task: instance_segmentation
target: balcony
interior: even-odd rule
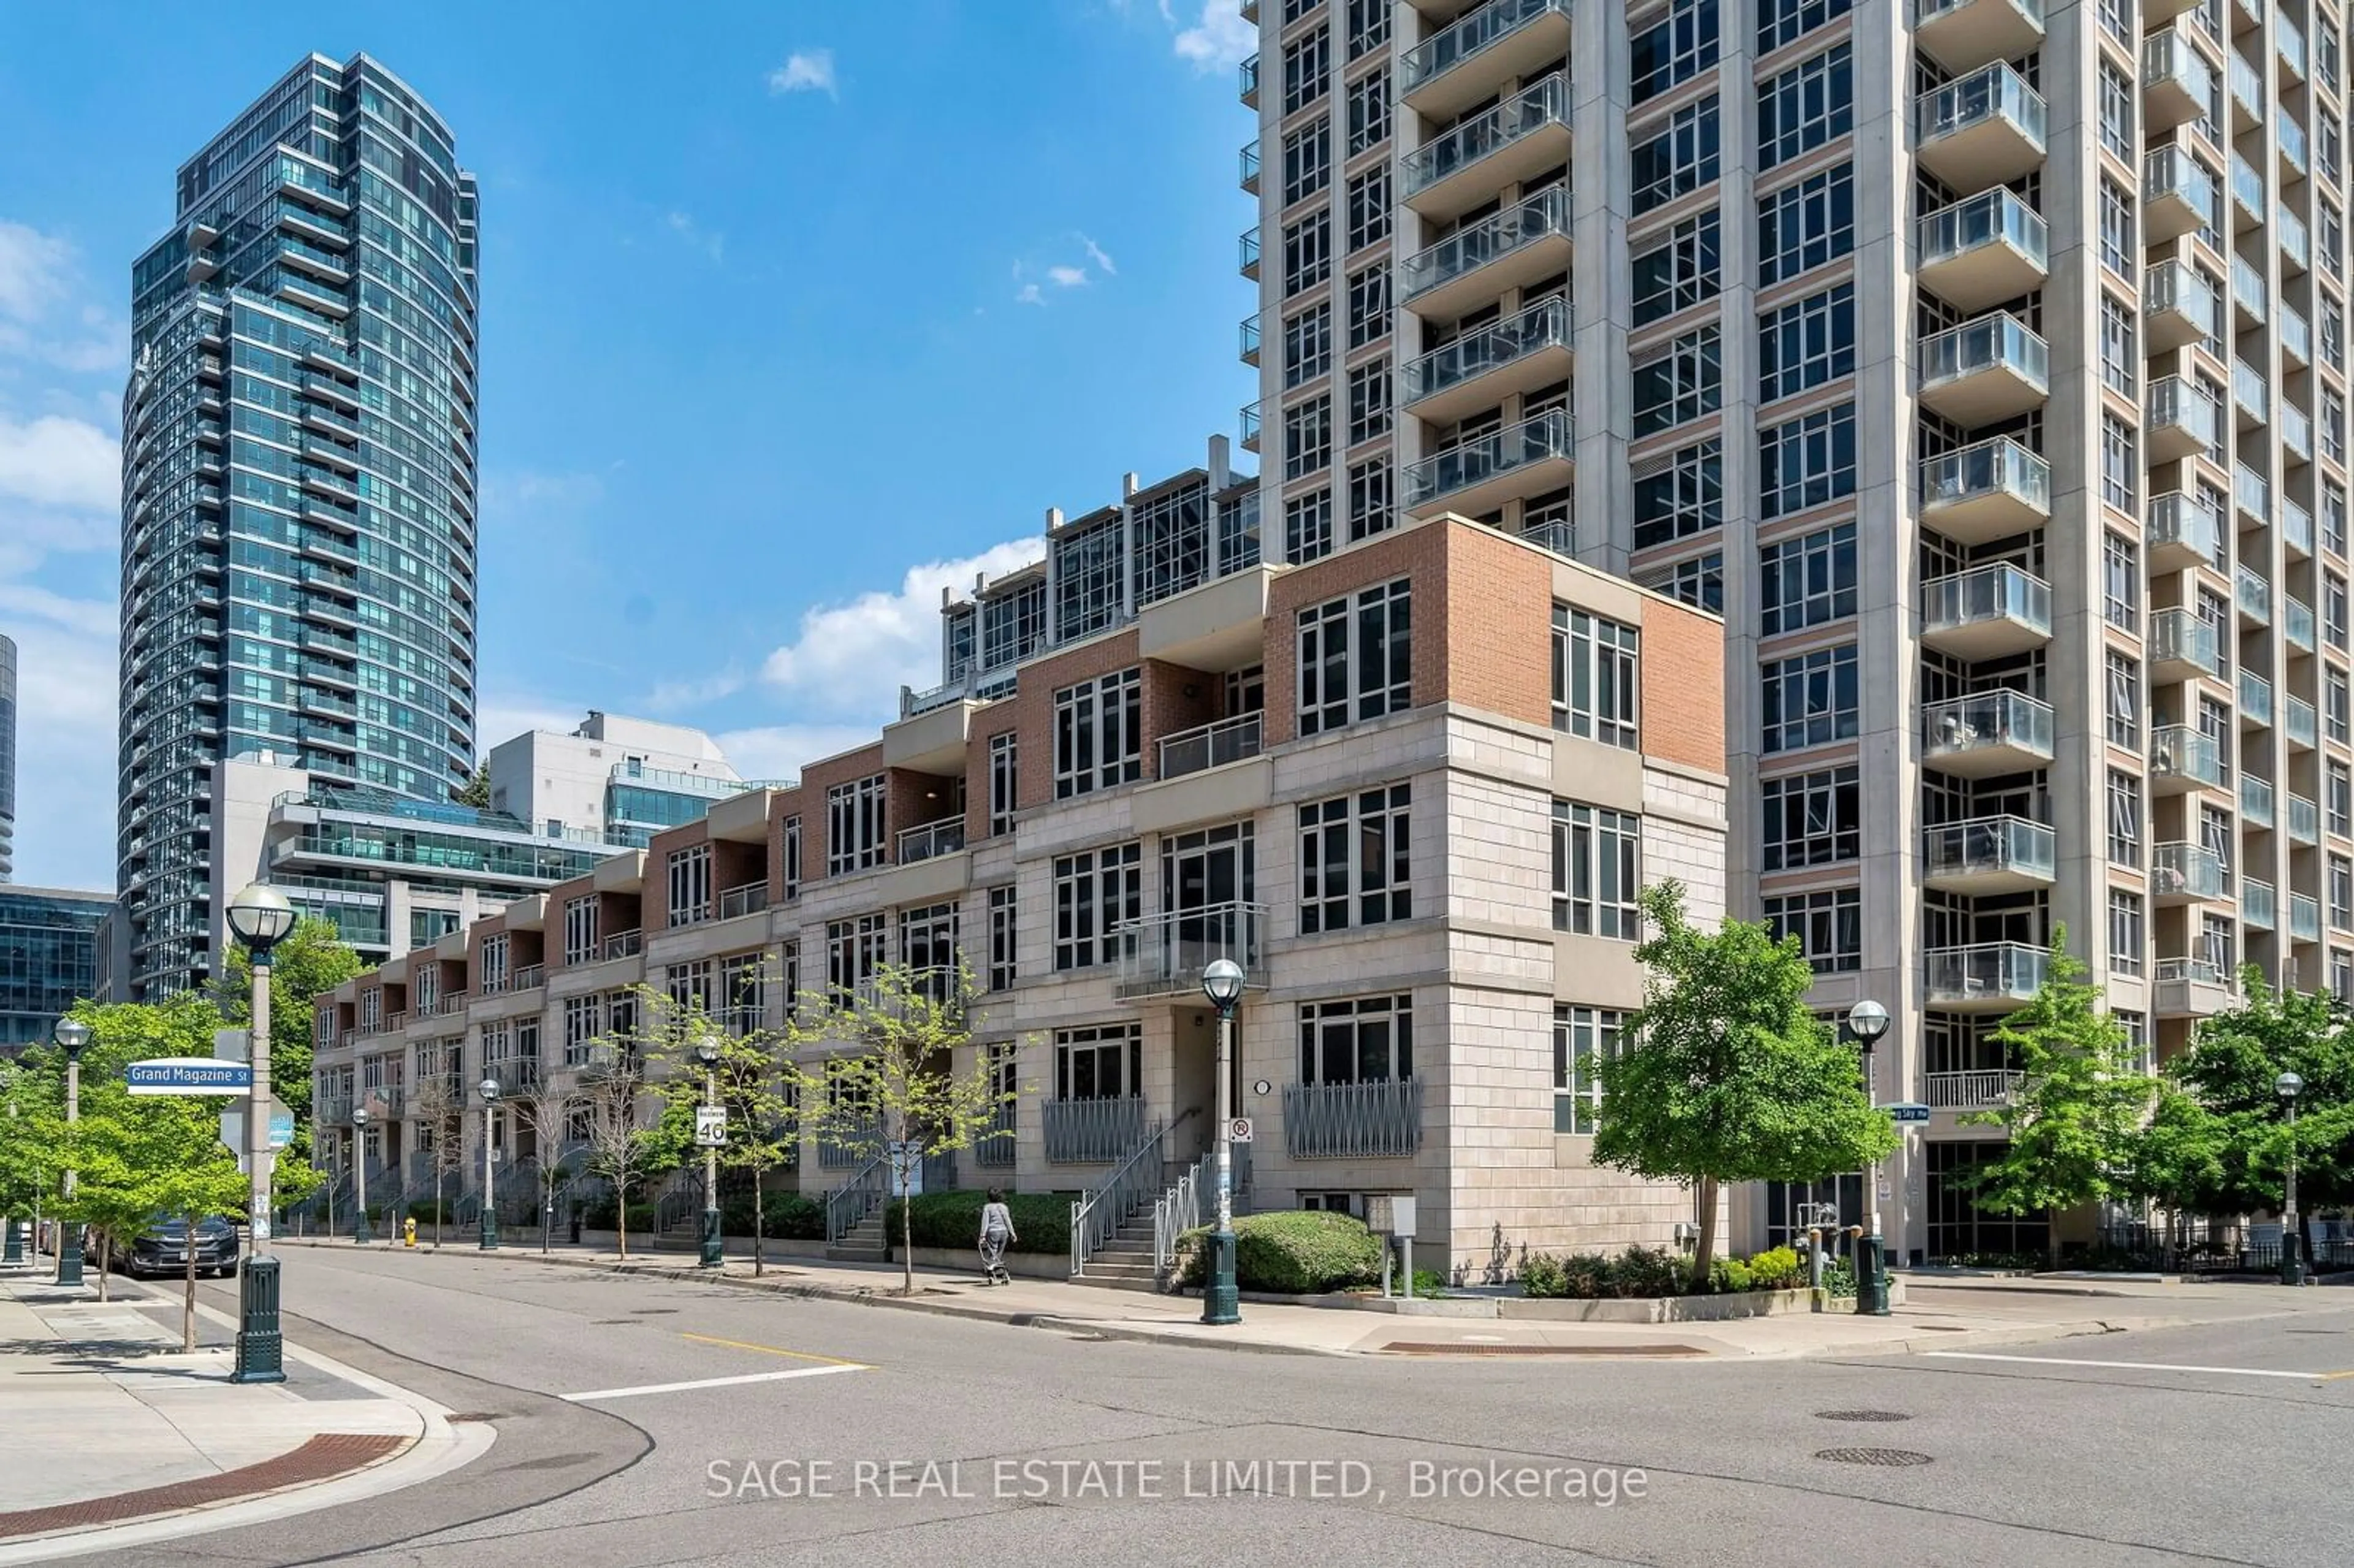
[[[2243,927],[2257,930],[2274,930],[2278,926],[2276,886],[2270,882],[2251,878],[2243,878],[2240,899],[2240,913]]]
[[[1993,61],[2011,59],[2038,48],[2044,35],[2043,0],[1914,0],[1914,37],[1916,44],[1950,73],[1965,72]]]
[[[1570,46],[1570,0],[1490,0],[1404,53],[1399,62],[1399,101],[1432,121],[1449,120],[1493,93],[1498,83],[1524,78],[1563,58]]]
[[[1262,752],[1263,714],[1248,713],[1164,736],[1159,743],[1156,778],[1166,780],[1257,757]]]
[[[642,932],[635,929],[615,933],[604,938],[600,950],[600,961],[609,961],[638,956],[642,950]]]
[[[2229,162],[2229,181],[2232,201],[2245,221],[2245,227],[2259,227],[2264,222],[2270,209],[2264,175],[2258,167],[2235,153]]]
[[[2278,305],[2275,323],[2277,339],[2285,361],[2299,369],[2309,368],[2312,363],[2312,334],[2308,320],[2296,307],[2284,301]]]
[[[1916,225],[1918,281],[1956,310],[1971,313],[2041,288],[2048,275],[2048,231],[2045,220],[2007,188],[1979,193],[1918,218]]]
[[[2219,304],[2214,289],[2197,270],[2179,260],[2169,260],[2153,268],[2146,274],[2143,293],[2143,331],[2145,354],[2155,356],[2211,337],[2218,332]]]
[[[2291,648],[2308,654],[2317,652],[2315,614],[2310,606],[2296,599],[2284,596],[2284,638]]]
[[[2023,1076],[2019,1071],[2001,1069],[1970,1069],[1925,1073],[1922,1102],[1935,1110],[1974,1110],[1998,1107],[2007,1104]]]
[[[2293,940],[2317,943],[2321,938],[2321,923],[2318,901],[2311,895],[2291,893],[2288,930]]]
[[[1115,1098],[1044,1100],[1040,1107],[1046,1160],[1054,1163],[1111,1164],[1127,1157],[1146,1136],[1145,1103],[1140,1096]]]
[[[2183,376],[2168,376],[2151,382],[2145,397],[2145,460],[2150,465],[2186,459],[2211,450],[2218,442],[2221,415],[2211,395],[2196,382]]]
[[[2234,600],[2240,621],[2249,628],[2260,628],[2270,624],[2273,617],[2271,586],[2263,577],[2243,564],[2236,569]]]
[[[1261,318],[1257,313],[1240,322],[1240,345],[1239,357],[1241,362],[1255,367],[1261,363]]]
[[[2312,751],[2317,747],[2318,735],[2315,707],[2309,701],[2294,695],[2285,695],[2283,699],[2283,731],[2291,747]]]
[[[2004,313],[1973,321],[1923,340],[1919,349],[1918,398],[1934,412],[1967,429],[2012,418],[2041,407],[2048,398],[2048,350],[2044,341],[2011,314]]]
[[[1419,1077],[1411,1076],[1329,1084],[1291,1083],[1285,1086],[1283,1105],[1287,1151],[1294,1160],[1412,1157],[1421,1147],[1422,1084]]]
[[[2220,1013],[2237,1003],[2236,985],[2221,965],[2211,959],[2176,957],[2158,959],[2155,966],[2154,1010],[2162,1018],[2205,1017]]]
[[[1396,270],[1399,302],[1442,320],[1461,313],[1465,308],[1568,270],[1572,258],[1570,191],[1553,186],[1479,221],[1405,260]]]
[[[2013,181],[2039,166],[2045,159],[2046,107],[2043,100],[2008,64],[1998,61],[1923,95],[1916,105],[1917,160],[1920,165],[1954,190],[1969,195]]]
[[[2274,695],[2272,684],[2268,680],[2250,670],[2242,669],[2238,678],[2238,715],[2242,728],[2258,728],[2270,726],[2274,715]]]
[[[2180,145],[2169,145],[2152,152],[2145,157],[2143,170],[2142,239],[2147,247],[2167,243],[2221,217],[2216,176]]]
[[[2174,608],[2154,612],[2150,618],[2148,641],[2148,673],[2151,684],[2170,684],[2198,677],[2220,679],[2223,669],[2218,628],[2188,608]]]
[[[2034,997],[2044,978],[2049,955],[2043,948],[2021,943],[1996,942],[1930,950],[1924,954],[1925,1000],[1933,1006],[1957,1011],[2010,1011]]]
[[[2009,437],[1998,437],[1920,462],[1918,482],[1921,521],[1946,537],[1963,544],[1980,544],[2026,532],[2049,523],[2051,472],[2048,461]]]
[[[1261,402],[1255,402],[1239,409],[1239,443],[1245,450],[1257,453],[1261,449]]]
[[[769,906],[768,884],[764,880],[722,890],[718,904],[718,918],[724,920],[763,912]]]
[[[2242,823],[2244,827],[2269,830],[2274,826],[2275,820],[2275,790],[2271,782],[2253,774],[2243,772],[2241,779],[2239,795]]]
[[[2314,800],[2291,792],[2286,797],[2286,832],[2293,842],[2308,846],[2319,844],[2321,826],[2319,806]]]
[[[1567,378],[1573,367],[1570,302],[1557,296],[1543,300],[1511,317],[1478,326],[1447,344],[1405,363],[1400,375],[1402,404],[1421,418],[1438,424],[1450,424],[1469,414]]]
[[[2154,136],[2214,113],[2218,89],[2216,74],[2181,29],[2170,28],[2150,34],[2144,41],[2142,52],[2142,130],[2145,136]]]
[[[1239,185],[1246,193],[1256,196],[1259,193],[1261,172],[1260,142],[1255,140],[1240,149],[1239,164]]]
[[[2225,895],[2225,875],[2221,860],[2215,853],[2200,845],[2179,842],[2157,845],[2153,854],[2151,890],[2153,902],[2161,906],[2217,900]]]
[[[2235,360],[2232,376],[2233,401],[2239,416],[2238,426],[2243,431],[2268,422],[2270,418],[2270,388],[2265,374],[2242,360]]]
[[[2200,501],[2178,490],[2151,498],[2145,535],[2146,557],[2151,571],[2171,572],[2219,565],[2221,559],[2221,523]]]
[[[1921,642],[1967,662],[2021,652],[2047,642],[2051,637],[2051,591],[2048,584],[2009,563],[1999,563],[1931,580],[1923,585]]]
[[[1260,56],[1254,54],[1242,61],[1238,69],[1238,89],[1240,103],[1255,111],[1258,108]]]
[[[2228,792],[2229,775],[2218,739],[2188,726],[2171,725],[2153,729],[2149,759],[2149,789],[2153,795],[2178,794],[2197,789]]]
[[[1976,778],[2026,771],[2049,766],[2053,755],[2053,715],[2050,705],[2018,692],[2000,689],[1930,705],[1923,712],[1924,762],[1950,776]]]
[[[1230,959],[1244,968],[1246,986],[1263,989],[1267,982],[1265,945],[1268,929],[1266,906],[1231,903],[1153,915],[1114,929],[1108,943],[1118,965],[1118,992],[1123,999],[1197,994],[1204,967],[1219,958]]]
[[[1445,222],[1492,197],[1500,189],[1566,163],[1571,150],[1569,84],[1565,76],[1557,73],[1542,79],[1501,104],[1454,127],[1405,156],[1400,166],[1404,203],[1429,221]]]
[[[528,1097],[536,1094],[541,1081],[540,1062],[535,1058],[508,1058],[486,1062],[483,1065],[484,1075],[497,1084],[501,1098],[508,1099]]]
[[[1244,278],[1255,281],[1258,279],[1260,272],[1260,228],[1255,226],[1239,236],[1239,270]]]
[[[2016,816],[1996,816],[1931,826],[1924,829],[1924,885],[1943,891],[1964,894],[1996,894],[2021,891],[2053,883],[2056,873],[2056,839],[2053,828]]]
[[[966,820],[960,816],[938,821],[901,831],[896,839],[896,864],[907,865],[961,852],[966,846]]]
[[[1507,499],[1566,484],[1574,470],[1571,418],[1567,409],[1553,409],[1516,425],[1467,441],[1411,466],[1405,471],[1405,498],[1408,508],[1419,513],[1437,510],[1443,500],[1446,509],[1474,516],[1500,506]]]
[[[2235,507],[2250,525],[2262,527],[2272,521],[2271,489],[2268,479],[2242,462],[2234,462],[2232,489]]]

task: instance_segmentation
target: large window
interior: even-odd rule
[[[1307,476],[1331,464],[1332,432],[1332,400],[1329,393],[1322,393],[1283,409],[1285,476],[1288,480]]]
[[[2140,662],[2131,655],[2112,649],[2106,652],[2105,736],[2111,743],[2133,749],[2140,744],[2142,702]]]
[[[1853,0],[1757,0],[1757,50],[1760,55],[1771,53],[1849,12]]]
[[[1634,400],[1633,432],[1638,438],[1662,431],[1715,411],[1722,403],[1722,353],[1720,326],[1709,324],[1680,336],[1637,359],[1632,369]]]
[[[987,904],[988,929],[988,959],[987,989],[994,992],[1010,990],[1017,977],[1017,916],[1016,889],[1012,884],[989,889]]]
[[[1771,286],[1851,253],[1854,246],[1854,200],[1851,165],[1841,164],[1759,198],[1759,260],[1761,286]]]
[[[1723,442],[1713,437],[1708,440],[1638,464],[1633,475],[1633,546],[1639,551],[1723,526]]]
[[[1632,150],[1634,217],[1655,209],[1714,181],[1719,175],[1720,144],[1719,101],[1713,94],[1672,114],[1662,126],[1636,143]]]
[[[1804,955],[1817,973],[1852,971],[1861,969],[1861,891],[1849,888],[1764,898],[1763,906],[1766,922],[1776,940],[1792,934],[1798,935]]]
[[[1330,62],[1330,36],[1328,28],[1320,26],[1291,43],[1283,50],[1284,114],[1295,113],[1322,95],[1328,88]]]
[[[1558,603],[1553,611],[1553,653],[1552,713],[1555,729],[1626,749],[1638,748],[1638,630]]]
[[[1284,324],[1284,384],[1288,389],[1327,374],[1331,367],[1333,352],[1332,307],[1328,300],[1288,318]]]
[[[872,980],[885,960],[888,928],[886,916],[875,913],[827,924],[827,977],[829,985],[836,994],[851,994]]]
[[[1141,1097],[1141,1024],[1130,1022],[1055,1031],[1055,1097],[1060,1100],[1097,1100],[1130,1098]]]
[[[1389,358],[1385,355],[1352,368],[1348,375],[1348,444],[1352,447],[1385,435],[1390,431],[1392,371]]]
[[[1555,1133],[1585,1135],[1595,1132],[1601,1098],[1598,1064],[1617,1055],[1628,1015],[1620,1011],[1557,1003],[1554,1012]]]
[[[1349,85],[1346,90],[1347,116],[1347,156],[1352,158],[1389,138],[1392,124],[1390,82],[1387,70],[1376,70]]]
[[[1771,873],[1852,861],[1860,856],[1861,798],[1859,767],[1846,766],[1765,779],[1761,785],[1762,870]]]
[[[1554,801],[1553,885],[1554,925],[1560,930],[1631,941],[1638,936],[1640,817],[1579,802]]]
[[[1790,397],[1853,373],[1855,361],[1855,321],[1853,284],[1845,282],[1823,292],[1802,299],[1764,315],[1759,329],[1760,374],[1759,397],[1762,402]]]
[[[1130,668],[1055,691],[1054,701],[1055,798],[1065,799],[1134,781],[1141,777],[1140,671]]]
[[[1716,297],[1721,290],[1721,223],[1719,211],[1713,207],[1673,225],[1648,240],[1631,258],[1633,282],[1633,324],[1638,328]]]
[[[1352,253],[1389,238],[1394,209],[1389,167],[1385,163],[1349,179],[1346,195],[1347,207],[1346,249]]]
[[[670,852],[667,862],[667,925],[676,927],[701,922],[710,916],[712,864],[710,846],[706,843]]]
[[[1761,635],[1775,637],[1856,614],[1857,534],[1855,524],[1846,523],[1761,546],[1760,555]]]
[[[2146,950],[2144,900],[2139,894],[2113,888],[2108,895],[2109,960],[2112,972],[2123,977],[2138,977],[2143,974]]]
[[[1321,117],[1311,123],[1287,133],[1282,143],[1283,203],[1288,207],[1320,193],[1329,186],[1332,166],[1331,121]]]
[[[562,1033],[562,1064],[569,1068],[586,1065],[591,1057],[593,1044],[599,1037],[602,1022],[601,995],[586,995],[564,999],[561,1022]]]
[[[828,818],[827,863],[829,876],[885,864],[887,843],[886,821],[887,775],[879,774],[856,781],[831,787],[827,796]]]
[[[1329,556],[1333,546],[1331,491],[1327,487],[1320,487],[1311,492],[1289,498],[1285,504],[1284,533],[1284,558],[1287,564],[1299,565]]]
[[[782,830],[782,864],[781,871],[783,896],[788,901],[798,898],[801,878],[801,819],[798,814],[786,819]]]
[[[1760,508],[1765,518],[1771,519],[1821,505],[1854,493],[1857,473],[1854,405],[1848,403],[1806,414],[1760,431]]]
[[[1410,918],[1410,784],[1398,784],[1300,805],[1300,932],[1308,935]]]
[[[1850,47],[1843,43],[1764,82],[1758,89],[1758,156],[1760,168],[1772,168],[1849,132],[1852,126]]]
[[[1141,847],[1133,842],[1058,858],[1053,861],[1055,915],[1053,958],[1055,970],[1089,968],[1117,958],[1109,935],[1119,927],[1141,916]]]
[[[1412,669],[1410,579],[1398,579],[1299,611],[1299,729],[1303,737],[1400,711],[1411,705]]]
[[[1394,995],[1301,1004],[1299,1010],[1300,1083],[1326,1085],[1406,1080],[1414,1075],[1411,997]]]
[[[988,804],[988,831],[991,837],[1011,832],[1019,800],[1017,736],[1010,731],[991,736],[989,747]]]
[[[1719,57],[1720,26],[1718,0],[1678,0],[1668,16],[1655,25],[1635,34],[1629,40],[1631,101],[1639,103],[1668,91],[1716,64]]]
[[[1771,754],[1852,737],[1858,733],[1859,702],[1857,652],[1852,644],[1812,652],[1764,664],[1762,674],[1763,732],[1760,749]]]
[[[591,895],[567,900],[564,917],[564,960],[567,965],[595,961],[601,956],[599,931],[599,898]]]
[[[1296,293],[1331,278],[1331,217],[1329,209],[1322,209],[1284,228],[1285,293]]]

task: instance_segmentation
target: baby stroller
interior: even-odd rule
[[[986,1283],[992,1286],[1011,1284],[1011,1276],[1003,1264],[1010,1237],[1009,1233],[993,1229],[984,1233],[980,1239],[980,1252],[986,1277]]]

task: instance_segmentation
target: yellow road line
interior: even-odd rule
[[[2354,1378],[2354,1370],[2344,1370],[2317,1374],[2315,1381],[2335,1381]]]
[[[818,1363],[841,1367],[868,1369],[870,1364],[808,1352],[682,1331],[682,1337],[701,1343],[776,1355]]]

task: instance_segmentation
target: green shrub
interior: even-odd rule
[[[1746,1264],[1729,1258],[1718,1258],[1712,1261],[1709,1277],[1709,1290],[1714,1294],[1728,1294],[1747,1292],[1753,1288],[1752,1271]]]
[[[1282,1294],[1315,1294],[1379,1282],[1384,1244],[1362,1223],[1345,1214],[1318,1212],[1278,1212],[1246,1216],[1235,1221],[1237,1284],[1240,1288]],[[1182,1277],[1187,1285],[1201,1286],[1205,1270],[1207,1227],[1200,1227],[1181,1237],[1181,1248],[1190,1251]]]
[[[1842,1256],[1827,1260],[1822,1281],[1828,1292],[1833,1298],[1854,1298],[1857,1294],[1856,1277],[1851,1260]]]
[[[1413,1293],[1417,1298],[1440,1299],[1446,1295],[1449,1281],[1441,1271],[1418,1267],[1413,1273]]]
[[[421,1229],[429,1228],[438,1222],[445,1224],[454,1223],[454,1204],[447,1204],[436,1200],[427,1200],[408,1204],[406,1210],[407,1217],[413,1218]]]
[[[917,1195],[912,1201],[911,1224],[915,1246],[968,1252],[975,1250],[980,1230],[980,1215],[988,1195],[981,1190],[959,1190]],[[1023,1254],[1068,1255],[1070,1248],[1070,1198],[1055,1193],[1008,1193],[1005,1198],[1017,1240],[1013,1249]],[[888,1245],[897,1247],[906,1233],[900,1200],[893,1199],[886,1204],[885,1229]],[[818,1216],[819,1234],[822,1234],[822,1208]]]
[[[1609,1293],[1619,1298],[1648,1298],[1683,1295],[1689,1283],[1689,1267],[1679,1255],[1663,1249],[1631,1246],[1609,1266]]]
[[[1569,1277],[1562,1260],[1549,1254],[1534,1254],[1526,1257],[1522,1264],[1519,1278],[1523,1296],[1533,1298],[1557,1298],[1568,1296]]]
[[[797,1193],[770,1193],[765,1201],[766,1234],[769,1239],[823,1240],[825,1236],[825,1204],[823,1199]]]
[[[1598,1254],[1575,1254],[1564,1260],[1565,1287],[1564,1295],[1576,1298],[1597,1298],[1611,1293],[1610,1287],[1612,1262],[1606,1255]]]
[[[1797,1252],[1789,1246],[1781,1246],[1756,1254],[1747,1261],[1747,1266],[1751,1278],[1749,1288],[1759,1290],[1777,1290],[1799,1287],[1805,1284],[1805,1271]]]

